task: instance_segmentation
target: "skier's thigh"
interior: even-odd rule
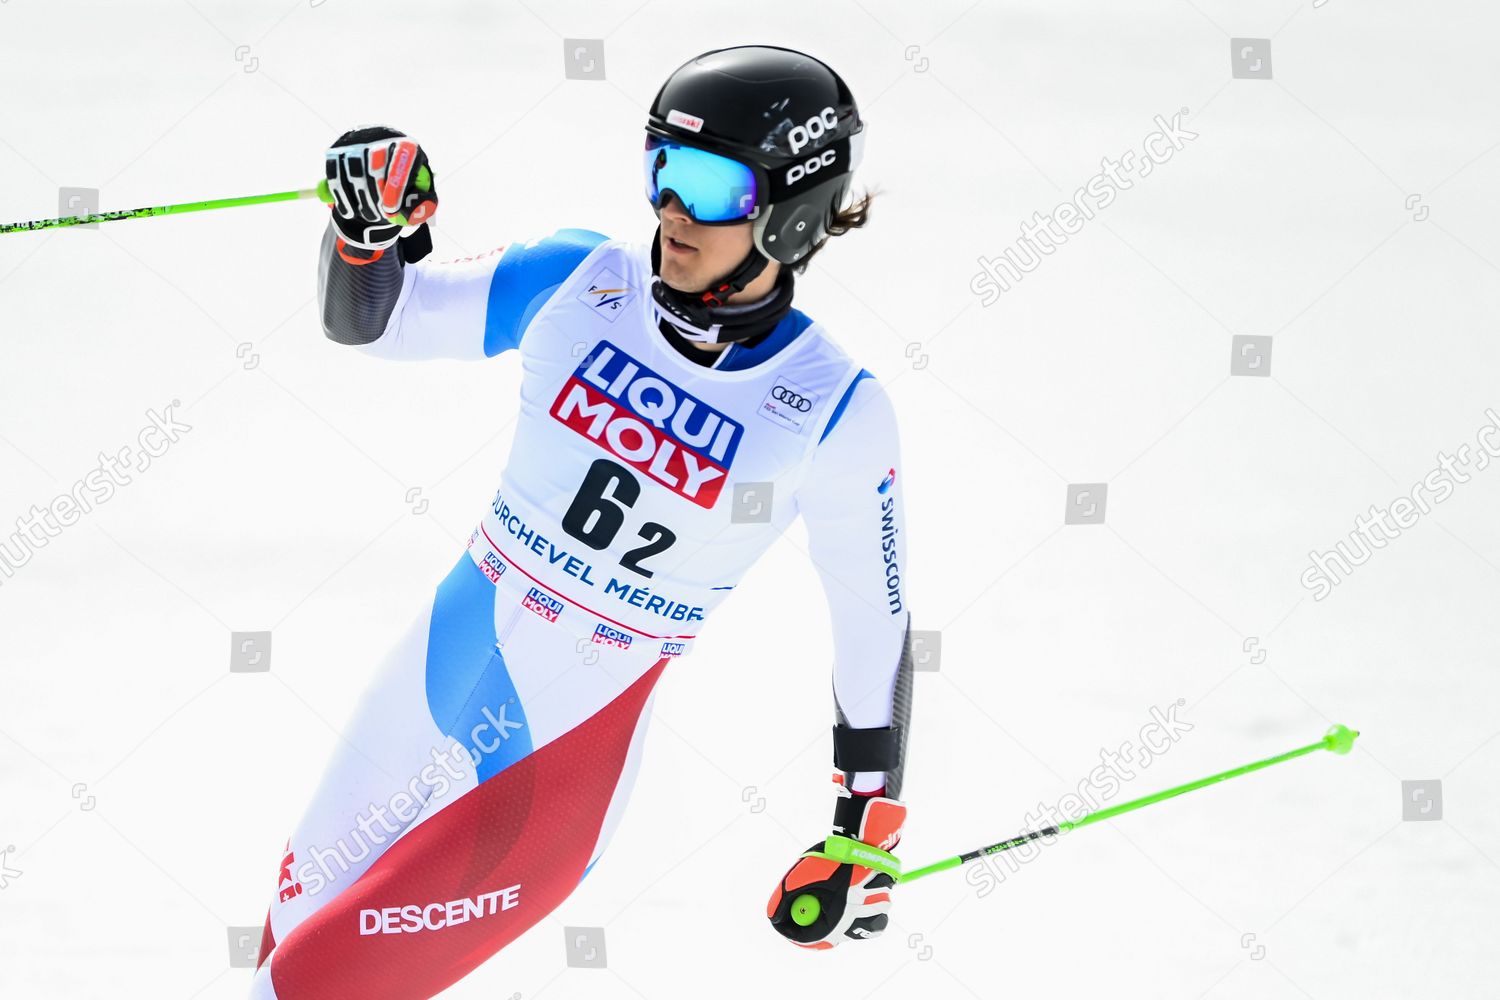
[[[578,885],[600,849],[608,815],[619,794],[652,689],[667,662],[662,659],[609,703],[566,733],[510,761],[409,829],[354,883],[309,917],[273,950],[256,975],[251,991],[256,1000],[425,1000],[454,983],[556,908]],[[490,673],[508,674],[498,654],[490,663]]]
[[[463,710],[454,700],[481,688],[494,656],[493,588],[465,555],[439,588],[431,607],[417,617],[388,652],[358,700],[285,851],[270,915],[271,941],[277,941],[360,877],[412,824],[432,797],[448,799],[477,783],[468,753],[449,736],[454,716]],[[436,677],[442,679],[441,690],[434,690]],[[430,661],[441,657],[440,670]]]

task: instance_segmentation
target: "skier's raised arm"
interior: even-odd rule
[[[427,226],[439,204],[433,171],[422,146],[398,130],[381,125],[344,132],[325,153],[326,175],[334,203],[322,242],[319,265],[319,304],[325,336],[379,357],[408,360],[488,358],[518,346],[530,318],[604,237],[588,230],[562,229],[547,237],[514,243],[470,258],[440,263],[425,259],[433,248]]]
[[[897,472],[900,463],[896,419],[886,393],[873,378],[860,377],[827,429],[796,498],[808,530],[811,556],[824,586],[833,628],[834,762],[838,787],[832,833],[861,842],[863,864],[835,864],[822,842],[813,846],[776,887],[768,913],[777,929],[796,943],[825,948],[845,935],[872,936],[887,925],[893,879],[879,864],[899,842],[906,811],[901,795],[911,696],[910,616],[901,579],[905,556],[904,515]],[[815,887],[822,909],[816,920],[792,912],[793,899],[803,898]]]

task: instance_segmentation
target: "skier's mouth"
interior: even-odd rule
[[[668,236],[665,240],[667,247],[674,252],[682,253],[695,252],[697,248]]]

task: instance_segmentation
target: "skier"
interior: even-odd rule
[[[453,569],[380,666],[282,855],[251,994],[254,999],[429,998],[464,976],[559,905],[597,862],[615,830],[635,779],[656,681],[758,558],[800,512],[834,627],[833,832],[859,840],[868,866],[841,862],[814,843],[777,882],[766,911],[774,929],[806,949],[878,936],[885,927],[905,807],[900,795],[912,683],[897,423],[883,388],[792,302],[794,278],[830,237],[865,224],[869,199],[846,200],[865,134],[848,86],[821,61],[783,47],[745,46],[708,52],[682,65],[662,86],[649,113],[643,157],[647,195],[660,223],[649,247],[574,228],[463,260],[431,263],[428,225],[438,204],[433,169],[419,144],[395,128],[366,127],[343,134],[325,154],[334,207],[322,247],[318,287],[325,335],[375,357],[484,359],[517,350],[523,370],[516,436],[497,490]]]

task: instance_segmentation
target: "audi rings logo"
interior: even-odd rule
[[[818,407],[820,397],[819,393],[784,376],[779,376],[762,400],[759,411],[762,416],[786,430],[796,433],[801,433],[813,410]]]
[[[810,410],[812,405],[812,400],[781,385],[776,385],[772,391],[772,398],[791,407],[800,412],[806,412]]]

